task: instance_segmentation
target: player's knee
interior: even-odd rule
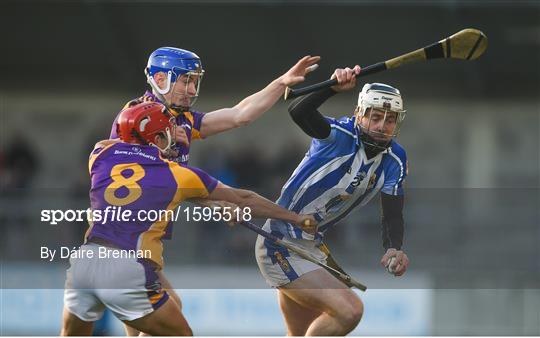
[[[362,301],[359,299],[351,306],[351,323],[353,323],[355,328],[361,320],[363,316],[364,308]]]
[[[287,336],[299,337],[304,336],[305,336],[307,331],[309,327],[313,321],[302,323],[300,325],[297,323],[292,325],[289,323],[287,323]]]
[[[181,311],[182,309],[182,303],[180,297],[175,293],[177,292],[170,292],[169,295],[170,297],[179,308]]]
[[[182,317],[175,320],[171,322],[171,323],[174,328],[174,332],[173,334],[169,334],[167,335],[182,336],[193,336],[193,332],[190,326],[186,320]]]
[[[150,335],[154,336],[193,336],[193,332],[190,326],[186,322],[180,321],[176,321],[172,322],[169,322],[165,325],[161,325],[157,330]]]
[[[72,321],[68,322],[65,322],[61,330],[60,336],[76,336],[89,335],[92,333],[93,323],[86,323],[82,325],[78,324],[80,323],[75,323]]]
[[[339,320],[342,326],[348,331],[350,331],[356,327],[360,321],[363,315],[364,307],[363,309],[363,304],[361,300],[357,298],[358,299],[351,299],[347,304],[342,307],[339,316]]]
[[[63,321],[62,328],[60,334],[62,336],[76,336],[91,335],[93,328],[93,322],[86,322],[80,319],[76,316],[67,310],[67,308],[64,308],[63,313]]]
[[[175,335],[182,336],[193,336],[193,332],[190,326],[188,325],[181,325],[180,330],[178,331],[179,333]]]
[[[288,329],[287,332],[287,336],[290,337],[298,337],[305,336],[306,332],[305,330],[303,331],[298,330],[294,330]]]

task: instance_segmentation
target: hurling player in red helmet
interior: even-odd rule
[[[304,223],[316,224],[315,218],[307,215],[300,215],[281,207],[251,191],[228,187],[203,171],[199,169],[167,160],[163,155],[173,144],[172,135],[175,125],[166,107],[160,103],[146,102],[123,110],[118,119],[117,130],[121,140],[99,142],[89,158],[89,168],[91,179],[90,197],[92,214],[92,222],[85,236],[85,242],[72,257],[68,271],[64,299],[64,311],[62,335],[91,335],[93,327],[93,322],[100,319],[107,308],[130,328],[155,336],[176,335],[193,335],[178,303],[163,284],[159,273],[164,266],[162,241],[171,219],[169,214],[160,211],[173,211],[185,200],[201,199],[224,201],[240,208],[249,208],[253,217],[269,217],[297,224],[300,228]],[[107,210],[122,210],[122,217],[107,218]],[[161,218],[149,220],[150,212],[158,212]],[[181,227],[178,232],[182,235]]]
[[[167,108],[163,105],[155,102],[148,102],[134,107],[138,109],[126,109],[119,116],[117,124],[117,132],[121,140],[127,143],[138,144],[146,144],[155,146],[163,153],[167,153],[170,148],[174,145],[173,137],[176,126],[174,118],[169,112]]]

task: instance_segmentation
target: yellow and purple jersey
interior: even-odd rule
[[[168,110],[174,115],[178,126],[183,127],[191,144],[191,140],[201,139],[200,130],[204,113],[192,110],[183,112],[180,112],[173,109]],[[178,153],[177,157],[170,159],[176,162],[184,164],[187,164],[189,157],[189,147],[182,144],[177,144],[172,148]],[[146,91],[144,95],[136,99],[130,101],[122,108],[125,109],[144,102],[161,102],[153,93]],[[116,125],[119,113],[113,123],[110,135],[110,139],[118,138],[116,127]]]
[[[104,240],[121,249],[128,250],[150,250],[152,260],[160,267],[163,263],[163,249],[162,240],[170,227],[170,217],[165,217],[166,210],[175,210],[182,201],[191,198],[205,198],[216,188],[218,181],[203,171],[162,158],[160,152],[156,147],[144,145],[136,145],[120,142],[114,142],[107,145],[97,146],[92,153],[89,160],[89,170],[91,178],[91,187],[90,194],[92,213],[98,211],[101,217],[92,221],[86,235],[86,240],[99,239]],[[146,217],[160,213],[164,215],[156,221],[145,221]],[[127,210],[130,218],[120,217],[120,212],[125,216]],[[112,216],[112,210],[117,214]]]

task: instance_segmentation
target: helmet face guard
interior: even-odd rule
[[[174,137],[176,125],[175,118],[171,117],[169,121],[170,125],[163,130],[155,133],[154,136],[158,135],[163,138],[164,138],[166,142],[166,146],[164,147],[163,148],[153,142],[148,142],[148,144],[153,146],[159,149],[163,154],[167,154],[172,148],[175,144]]]
[[[162,47],[153,52],[150,56],[148,62],[145,72],[148,82],[157,96],[171,108],[178,108],[189,109],[189,107],[181,106],[174,106],[172,97],[169,103],[163,96],[169,93],[174,94],[174,90],[179,81],[185,85],[185,91],[182,95],[190,99],[189,106],[193,105],[199,94],[200,86],[204,72],[200,58],[195,53],[182,49],[170,47]],[[165,73],[167,77],[164,88],[160,88],[154,79],[154,75],[161,72]],[[188,87],[194,81],[196,90],[194,95],[188,93]]]
[[[395,88],[384,84],[376,83],[365,85],[359,95],[358,104],[355,111],[355,125],[361,129],[361,139],[365,144],[373,146],[382,150],[386,149],[389,145],[392,139],[398,136],[403,121],[406,115],[406,110],[404,110],[400,92]]]
[[[406,115],[406,111],[393,111],[389,109],[384,109],[373,107],[368,107],[362,112],[358,110],[356,113],[356,120],[355,122],[361,130],[361,140],[367,144],[379,148],[386,149],[393,138],[397,137],[401,128],[402,123]]]
[[[204,73],[204,70],[197,71],[188,71],[176,76],[176,81],[172,82],[172,88],[170,89],[171,95],[171,102],[169,105],[170,108],[183,110],[186,111],[195,103],[199,95],[200,87]],[[189,99],[189,105],[185,106],[172,104],[175,101],[176,95],[180,95],[180,99],[184,97]],[[180,82],[184,87],[184,92],[179,94],[175,92],[175,88]],[[195,94],[188,94],[189,86],[194,82],[195,90]],[[171,83],[168,83],[167,86],[170,87]]]

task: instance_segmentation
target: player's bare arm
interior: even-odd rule
[[[243,214],[242,208],[235,204],[230,202],[224,201],[213,200],[194,198],[189,200],[198,205],[204,207],[208,207],[215,211],[213,212],[220,213],[224,218],[233,210],[238,210],[238,219],[242,219],[244,212]],[[227,224],[232,225],[236,224],[232,220]]]
[[[290,69],[284,74],[270,83],[270,84],[260,91],[247,97],[233,107],[220,109],[206,114],[203,118],[201,128],[201,136],[206,137],[231,129],[247,125],[257,119],[274,105],[283,94],[286,87],[291,86],[304,81],[306,75],[316,68],[315,64],[320,60],[320,56],[306,56],[301,59]]]
[[[263,218],[269,218],[278,219],[297,225],[307,231],[315,231],[316,220],[311,215],[299,215],[276,204],[252,191],[240,189],[232,188],[220,182],[219,182],[216,188],[213,192],[209,194],[207,198],[211,200],[226,201],[234,204],[242,208],[250,208],[253,216]]]
[[[213,207],[226,208],[224,207],[235,208],[239,207],[236,204],[225,201],[212,200],[197,198],[192,198],[194,199],[190,199],[190,201],[197,204],[201,206]]]

